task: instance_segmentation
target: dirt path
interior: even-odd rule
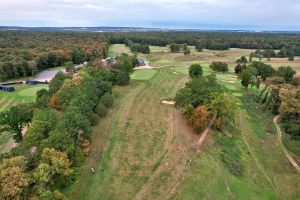
[[[195,147],[195,148],[199,148],[205,140],[207,136],[210,131],[213,124],[217,116],[217,114],[214,114],[214,115],[209,124],[207,128],[202,132],[200,137],[197,141]]]
[[[282,142],[282,132],[278,124],[277,123],[277,122],[280,117],[279,115],[278,115],[273,118],[273,122],[277,130],[278,137],[278,141],[281,147],[281,148],[286,156],[290,162],[294,167],[299,174],[300,172],[300,168],[296,161],[293,158],[289,153],[284,146]]]

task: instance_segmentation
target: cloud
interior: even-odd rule
[[[190,28],[198,28],[211,26],[215,27],[264,27],[270,29],[295,29],[300,30],[300,24],[297,22],[300,17],[300,4],[299,0],[287,0],[283,2],[280,0],[212,0],[153,0],[149,1],[139,0],[44,0],[9,0],[7,1],[0,1],[0,25],[40,26],[97,26],[101,25],[114,26],[160,26]]]

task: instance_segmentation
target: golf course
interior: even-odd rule
[[[130,84],[122,87],[118,86],[113,88],[113,94],[117,97],[113,107],[106,118],[92,128],[92,139],[90,155],[81,166],[79,176],[74,185],[66,192],[71,199],[85,200],[96,199],[106,200],[125,199],[248,199],[299,199],[300,193],[300,177],[296,170],[287,158],[278,141],[276,128],[273,123],[273,115],[268,111],[264,111],[262,105],[256,103],[253,94],[259,93],[262,89],[250,88],[246,92],[234,72],[236,57],[247,56],[254,50],[240,49],[230,49],[225,51],[205,50],[199,53],[191,46],[191,54],[171,53],[167,47],[150,46],[151,54],[137,54],[151,63],[152,69],[136,69],[131,75]],[[179,109],[173,106],[161,102],[162,98],[173,98],[178,90],[183,87],[189,80],[188,69],[191,64],[201,64],[204,76],[213,72],[208,65],[213,61],[219,61],[226,62],[229,66],[229,72],[216,74],[218,82],[237,107],[234,113],[232,124],[227,124],[222,132],[215,129],[209,132],[208,136],[202,144],[195,149],[195,145],[200,136],[194,132]],[[242,164],[242,176],[236,176],[231,173],[223,162],[224,158],[232,158],[239,159]],[[110,47],[109,52],[112,56],[130,51],[123,45],[117,44]],[[300,156],[296,151],[291,153],[296,162],[300,163]],[[299,73],[299,58],[297,57],[294,64]],[[281,59],[281,65],[290,65],[289,61]],[[93,175],[91,168],[96,171]]]

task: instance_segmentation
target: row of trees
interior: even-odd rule
[[[125,39],[124,42],[125,45],[130,48],[130,50],[134,53],[138,53],[138,52],[146,54],[149,54],[150,53],[150,49],[149,45],[142,43],[133,43],[131,40]]]
[[[257,98],[257,102],[264,104],[264,109],[271,109],[274,114],[280,114],[282,119],[283,125],[285,132],[291,135],[292,139],[299,140],[300,138],[300,77],[294,77],[297,72],[289,66],[281,66],[276,70],[270,65],[265,64],[261,62],[255,61],[248,65],[244,65],[238,64],[235,68],[235,70],[238,75],[242,85],[246,88],[250,85],[259,88],[262,80],[264,84],[264,88],[259,93]]]
[[[171,52],[173,53],[177,53],[182,52],[185,54],[183,55],[188,55],[192,52],[191,51],[186,43],[182,44],[178,44],[172,43],[169,47]]]
[[[0,114],[0,126],[4,131],[12,133],[19,146],[12,151],[10,156],[0,162],[0,197],[4,199],[25,199],[29,198],[38,199],[66,199],[60,191],[71,185],[77,175],[73,173],[80,165],[84,159],[89,153],[89,145],[91,138],[90,134],[91,126],[98,123],[102,117],[106,116],[108,108],[112,107],[114,101],[112,93],[113,84],[126,85],[130,79],[129,74],[133,67],[132,58],[127,55],[122,55],[117,59],[117,63],[110,69],[106,69],[93,66],[88,66],[79,70],[73,78],[60,72],[52,79],[49,85],[49,90],[44,89],[37,92],[37,96],[36,103],[14,106],[9,110]],[[28,130],[24,136],[21,131],[27,126],[29,126]]]
[[[259,58],[260,61],[262,58],[266,58],[269,60],[272,58],[284,58],[288,57],[289,59],[289,61],[294,61],[295,57],[296,56],[300,56],[300,46],[296,46],[288,48],[284,47],[283,47],[277,52],[271,49],[263,50],[256,50],[256,51],[251,53],[250,56],[250,60],[251,62],[252,58]]]
[[[50,67],[63,66],[65,62],[72,61],[75,65],[86,61],[91,61],[98,59],[106,58],[108,47],[105,42],[105,39],[101,35],[90,33],[70,33],[42,32],[20,31],[16,32],[12,31],[1,31],[0,36],[0,81],[4,81],[10,79],[32,76],[39,71]]]
[[[198,31],[200,32],[146,32],[144,33],[140,32],[136,32],[101,33],[106,37],[110,43],[114,44],[123,43],[125,39],[131,40],[135,43],[143,43],[151,45],[162,46],[171,45],[172,43],[181,44],[187,43],[190,46],[198,46],[202,48],[218,50],[224,50],[230,48],[258,49],[280,49],[283,47],[289,48],[294,47],[300,47],[300,40],[297,34],[293,34],[283,33],[279,34],[265,33],[249,33],[227,32],[204,32]]]

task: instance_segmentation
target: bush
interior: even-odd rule
[[[99,120],[100,122],[100,117],[96,114],[94,114],[92,115],[91,124],[94,125],[98,124]]]
[[[227,64],[223,62],[212,62],[212,63],[209,67],[214,71],[220,72],[224,72],[228,71],[228,64]]]
[[[108,93],[106,93],[100,98],[100,102],[107,107],[107,108],[112,107],[113,103],[113,98],[112,94]]]
[[[108,111],[107,110],[107,109],[104,104],[100,103],[99,103],[96,109],[96,112],[99,116],[100,117],[102,118],[106,116]]]
[[[117,71],[116,78],[116,84],[119,85],[127,85],[129,83],[130,79],[129,73],[127,71],[122,70],[118,72]]]
[[[193,78],[197,77],[202,76],[203,72],[201,65],[197,64],[194,64],[190,66],[189,70],[189,74],[191,78]]]

